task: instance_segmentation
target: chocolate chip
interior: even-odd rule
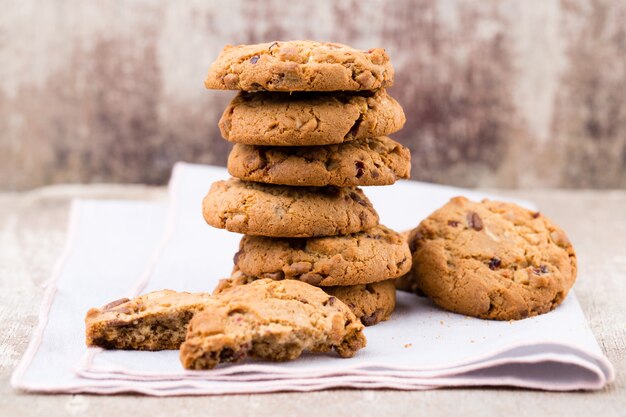
[[[540,217],[541,213],[539,212],[534,212],[533,214],[532,212],[532,217],[535,219],[539,217]]]
[[[446,223],[450,226],[452,227],[456,227],[460,224],[459,223],[458,221],[450,220]]]
[[[326,187],[322,187],[317,191],[322,194],[326,196],[331,198],[335,198],[339,196],[341,192],[341,188],[334,186],[324,186]]]
[[[372,314],[364,316],[361,317],[361,321],[363,325],[368,326],[374,325],[375,324],[379,322],[379,320],[380,310],[377,309],[377,310],[372,313]]]
[[[333,305],[335,304],[336,298],[337,297],[332,296],[331,295],[327,301],[328,305],[332,306]]]
[[[364,172],[365,164],[361,161],[357,161],[355,162],[356,172],[356,178],[360,178],[363,176]]]
[[[532,268],[532,273],[536,275],[538,275],[545,274],[549,272],[548,267],[545,265],[541,265],[540,267],[536,267]]]
[[[352,200],[363,206],[367,206],[367,205],[366,201],[361,198],[357,193],[353,192],[352,191],[349,195]]]
[[[259,56],[257,55],[254,56],[250,58],[250,63],[255,64],[256,64],[259,59]]]
[[[225,348],[220,352],[219,357],[220,362],[234,362],[238,361],[242,359],[246,356],[245,350],[241,350],[235,351],[234,349],[230,348]]]
[[[483,229],[483,224],[482,220],[477,213],[473,212],[469,212],[467,215],[467,220],[469,227],[477,231],[479,231]]]
[[[494,257],[490,259],[489,264],[489,268],[492,270],[494,270],[500,267],[501,263],[501,261],[498,257]]]
[[[379,172],[375,170],[371,172],[371,177],[374,178],[378,178],[380,174],[379,173]]]

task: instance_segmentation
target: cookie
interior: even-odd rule
[[[376,324],[389,318],[395,307],[396,291],[394,280],[388,280],[367,284],[345,286],[323,287],[322,289],[328,294],[336,297],[348,306],[358,319],[366,326],[370,326]],[[245,285],[260,279],[256,277],[244,274],[240,270],[235,270],[230,278],[220,280],[217,287],[213,290],[213,295],[217,295],[230,288],[241,285]]]
[[[346,92],[330,93],[250,93],[242,92],[235,97],[224,112],[219,122],[219,127],[224,138],[232,142],[253,145],[284,146],[305,146],[335,144],[368,137],[389,135],[401,129],[406,120],[402,107],[383,89],[375,92],[350,93]]]
[[[334,349],[341,357],[351,357],[366,344],[363,326],[346,305],[335,297],[330,296],[320,289],[299,281],[289,280],[277,281],[262,279],[247,285],[237,286],[224,291],[214,298],[217,300],[191,320],[185,342],[180,346],[180,360],[186,369],[210,369],[221,363],[239,361],[247,357],[279,361],[291,360],[299,357],[304,351],[328,352]]]
[[[124,298],[110,303],[100,308],[93,308],[89,310],[85,318],[86,328],[86,345],[91,346],[96,346],[108,349],[159,350],[172,349],[178,349],[185,338],[188,324],[194,314],[204,309],[211,299],[211,295],[204,293],[195,293],[177,292],[170,290],[162,290],[149,293],[131,300]]]
[[[365,284],[395,278],[408,272],[411,266],[411,256],[408,246],[399,234],[384,226],[380,225],[365,232],[342,236],[301,239],[277,239],[255,236],[244,236],[241,241],[239,250],[234,257],[235,267],[247,275],[273,279],[296,279],[318,286],[328,286]]]
[[[413,288],[421,291],[444,309],[481,318],[501,320],[520,319],[548,312],[560,304],[575,281],[577,268],[575,252],[565,233],[556,225],[539,213],[530,211],[511,203],[484,200],[478,204],[463,197],[457,197],[425,219],[410,235],[409,241],[413,255],[413,267],[412,272]]]
[[[228,159],[228,170],[230,174],[243,180],[295,186],[323,186],[330,185],[339,187],[385,185],[393,184],[398,178],[408,178],[410,174],[410,152],[407,148],[387,137],[375,137],[362,139],[338,145],[302,147],[275,147],[255,146],[236,144],[233,148]]]
[[[255,91],[263,90],[272,91],[349,91],[372,90],[393,85],[394,72],[388,56],[383,49],[378,48],[362,51],[337,43],[326,43],[304,40],[306,41],[284,41],[250,45],[226,45],[210,68],[204,85],[207,89],[217,89]]]
[[[378,224],[378,216],[371,204],[360,189],[351,187],[340,188],[336,187],[294,187],[247,182],[236,179],[214,182],[203,202],[203,215],[208,224],[215,227],[226,229],[232,232],[254,235],[278,237],[296,237],[329,236],[354,233],[370,229]]]

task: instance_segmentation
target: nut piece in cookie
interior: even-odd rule
[[[349,93],[345,92],[331,93],[239,93],[224,111],[219,123],[220,132],[226,140],[237,143],[251,145],[282,146],[304,146],[336,144],[364,138],[389,135],[401,129],[406,121],[401,105],[383,89],[373,92]]]
[[[220,363],[240,361],[247,357],[279,361],[293,360],[305,351],[328,352],[334,349],[342,357],[351,357],[366,344],[362,325],[346,305],[317,288],[295,280],[274,281],[263,279],[248,284],[227,289],[215,297],[217,301],[195,316],[190,323],[186,339],[180,349],[180,360],[186,369],[211,369]]]
[[[413,255],[413,265],[411,273],[403,278],[403,285],[422,292],[444,309],[481,318],[501,320],[521,319],[550,311],[562,302],[576,279],[577,265],[575,252],[564,231],[541,214],[527,210],[512,203],[484,200],[478,204],[463,197],[455,197],[447,204],[433,213],[408,235],[409,245]]]
[[[326,43],[306,40],[302,41],[295,41],[280,41],[250,45],[226,45],[209,69],[205,82],[206,88],[252,91],[266,90],[271,91],[346,91],[374,90],[393,85],[394,70],[384,49],[376,48],[365,51],[359,50],[337,43]]]
[[[334,296],[347,305],[357,318],[366,326],[370,326],[389,319],[395,307],[396,299],[396,290],[394,280],[387,280],[366,284],[342,286],[321,287],[328,294]],[[235,268],[235,270],[230,278],[220,280],[213,292],[215,296],[230,288],[241,285],[246,285],[261,278],[246,275]]]
[[[405,240],[396,232],[382,225],[378,225],[367,231],[349,235],[300,239],[277,239],[255,236],[244,236],[240,243],[240,248],[234,259],[235,266],[247,275],[273,279],[296,279],[318,286],[340,286],[364,284],[396,278],[408,272],[411,266],[411,254]]]
[[[100,308],[93,308],[89,310],[85,318],[86,330],[86,345],[91,346],[96,346],[108,349],[156,350],[177,349],[184,340],[189,322],[195,313],[204,309],[211,300],[211,295],[204,293],[195,293],[177,292],[170,290],[162,290],[149,293],[131,300],[126,298],[115,301]]]
[[[361,186],[390,185],[403,178],[410,178],[410,153],[409,149],[387,137],[373,137],[336,145],[297,147],[272,147],[235,144],[228,158],[228,169],[230,174],[243,180],[295,186]]]
[[[226,229],[232,232],[273,237],[294,237],[333,236],[354,233],[370,229],[378,224],[378,216],[371,203],[359,188],[345,187],[294,187],[247,182],[232,178],[226,181],[220,181],[213,183],[208,194],[203,201],[203,215],[207,223],[214,227]]]

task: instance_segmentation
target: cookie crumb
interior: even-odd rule
[[[408,343],[404,345],[404,348],[408,348],[412,347],[412,344],[410,343]]]

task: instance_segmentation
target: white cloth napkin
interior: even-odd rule
[[[220,168],[179,163],[175,167],[170,184],[169,205],[162,203],[107,201],[79,201],[74,203],[67,246],[49,284],[33,339],[12,378],[13,387],[31,391],[113,393],[130,391],[159,396],[286,391],[308,391],[339,387],[368,388],[427,389],[445,386],[505,385],[550,390],[600,389],[614,378],[614,371],[592,335],[573,292],[551,313],[515,322],[486,321],[442,311],[427,300],[410,294],[399,293],[397,309],[390,320],[365,329],[368,345],[353,358],[341,359],[333,354],[307,354],[295,362],[277,363],[251,360],[241,364],[224,365],[210,371],[186,371],[181,366],[176,351],[149,352],[109,351],[84,346],[84,316],[89,307],[104,305],[111,300],[165,288],[188,291],[211,291],[219,279],[229,275],[240,235],[208,227],[201,217],[201,201],[213,181],[228,178],[227,172]],[[409,229],[453,196],[461,194],[473,199],[480,199],[486,196],[472,191],[414,182],[401,182],[393,186],[367,188],[366,193],[380,214],[382,223],[398,230]]]

